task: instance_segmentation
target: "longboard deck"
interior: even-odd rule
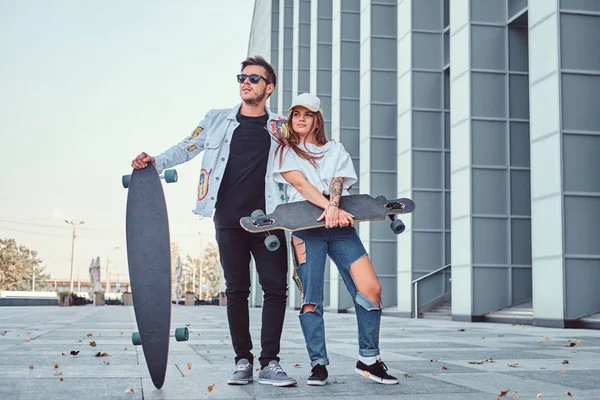
[[[171,314],[171,277],[170,238],[167,212],[162,184],[154,166],[150,164],[146,169],[133,170],[128,191],[126,211],[126,232],[128,265],[135,316],[149,373],[156,388],[161,388],[165,381],[169,349]]]
[[[321,208],[307,201],[279,204],[273,213],[260,217],[260,221],[255,217],[242,217],[239,224],[249,232],[256,233],[279,229],[291,232],[321,227],[325,226],[325,221],[316,221],[323,212]],[[387,200],[382,196],[375,198],[365,194],[342,196],[340,203],[340,207],[354,216],[354,222],[361,222],[383,220],[390,215],[412,213],[415,208],[415,203],[411,200],[406,198]],[[386,208],[385,204],[393,204],[397,209]],[[269,220],[269,224],[261,224]]]

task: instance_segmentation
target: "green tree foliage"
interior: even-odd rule
[[[32,279],[35,274],[35,284],[36,290],[45,290],[45,280],[49,279],[49,274],[44,273],[44,268],[41,264],[42,260],[38,258],[37,252],[30,249],[22,245],[18,245],[14,239],[10,239],[0,238],[0,290],[21,291],[27,291],[32,289]]]

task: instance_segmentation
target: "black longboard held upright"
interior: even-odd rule
[[[150,164],[145,169],[133,169],[133,174],[122,176],[122,185],[128,189],[126,212],[126,229],[127,257],[133,304],[138,330],[132,334],[133,345],[141,345],[150,375],[154,386],[160,389],[164,384],[167,366],[170,337],[174,335],[177,341],[189,340],[188,328],[178,328],[172,335],[170,330],[171,320],[171,256],[168,217],[162,184],[159,178],[164,178],[167,183],[178,181],[176,170],[167,170],[163,176],[159,176],[154,166]]]

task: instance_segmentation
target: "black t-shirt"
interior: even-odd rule
[[[230,153],[220,187],[215,208],[214,222],[216,228],[240,228],[239,219],[244,216],[250,216],[253,211],[257,209],[265,211],[265,179],[271,142],[270,134],[267,129],[268,114],[258,117],[247,117],[238,113],[237,120],[240,124],[233,133],[230,148]]]

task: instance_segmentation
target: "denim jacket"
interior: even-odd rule
[[[155,165],[159,175],[165,170],[179,164],[189,161],[203,151],[196,203],[194,213],[203,216],[212,217],[214,210],[221,181],[225,171],[230,152],[230,146],[234,130],[239,126],[236,117],[241,105],[241,103],[230,109],[216,109],[209,111],[191,134],[175,145],[155,156]],[[281,135],[282,124],[286,124],[286,118],[273,112],[267,106],[268,119],[267,128],[272,137],[265,181],[265,193],[266,213],[272,213],[277,205],[285,202],[285,187],[274,181],[273,176],[274,155],[277,145],[275,138]]]

